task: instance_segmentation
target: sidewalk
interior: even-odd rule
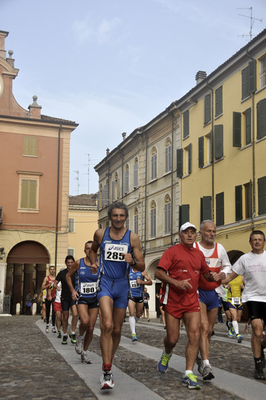
[[[141,398],[148,400],[200,399],[247,400],[260,400],[265,398],[266,381],[257,381],[253,378],[254,368],[250,345],[250,335],[244,334],[244,327],[241,323],[240,331],[243,335],[243,341],[240,345],[234,340],[228,338],[226,332],[225,325],[215,325],[215,334],[212,338],[210,352],[210,358],[216,378],[209,382],[204,382],[198,377],[202,390],[194,392],[181,386],[181,378],[185,366],[184,351],[186,344],[186,336],[185,331],[181,330],[180,339],[170,363],[168,374],[160,374],[157,370],[157,363],[161,355],[165,332],[158,320],[154,320],[149,323],[141,321],[137,326],[138,343],[131,343],[129,326],[127,322],[123,326],[121,342],[115,358],[113,370],[115,385],[114,389],[109,391],[99,391],[99,379],[101,375],[101,357],[99,345],[99,325],[98,321],[94,338],[90,347],[93,364],[89,365],[80,363],[80,357],[75,352],[73,345],[61,346],[61,340],[56,338],[55,333],[44,334],[45,325],[39,317],[34,316],[0,317],[1,341],[0,382],[2,389],[0,393],[0,399],[97,399],[101,400],[111,396],[114,400],[133,400]]]

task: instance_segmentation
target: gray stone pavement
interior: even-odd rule
[[[148,400],[167,399],[165,400],[183,399],[260,400],[265,399],[266,381],[257,381],[253,378],[254,370],[254,364],[250,344],[251,334],[244,334],[244,324],[240,324],[240,332],[243,336],[243,341],[240,345],[235,340],[227,337],[225,324],[216,324],[210,347],[210,359],[216,379],[205,383],[198,375],[198,380],[201,385],[201,391],[190,391],[180,385],[185,366],[184,354],[187,341],[185,331],[181,330],[180,339],[174,351],[167,374],[160,374],[157,370],[157,363],[161,355],[165,332],[158,319],[148,322],[142,319],[137,325],[138,342],[132,344],[129,326],[127,322],[123,325],[121,342],[115,357],[113,370],[115,385],[114,389],[109,391],[99,391],[99,380],[101,373],[101,355],[99,345],[99,321],[97,321],[94,337],[90,347],[93,364],[89,365],[82,364],[72,345],[62,346],[61,340],[56,338],[56,334],[46,334],[44,330],[45,325],[39,316],[14,316],[12,317],[0,317],[0,328],[1,336],[0,347],[1,351],[0,368],[0,399],[95,399],[102,400],[110,397],[115,400],[133,400],[141,398]],[[195,367],[194,373],[198,374]]]

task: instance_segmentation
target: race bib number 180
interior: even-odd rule
[[[96,282],[82,282],[80,285],[80,290],[81,294],[95,294],[96,292]]]
[[[123,253],[124,254],[126,254],[128,251],[128,245],[121,245],[105,244],[105,260],[110,261],[123,262],[125,261]]]

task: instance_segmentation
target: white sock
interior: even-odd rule
[[[187,375],[194,372],[191,370],[186,370],[185,372],[185,376],[189,376]]]
[[[135,317],[129,316],[129,323],[132,335],[133,334],[137,333],[135,331]]]
[[[239,329],[238,322],[236,321],[232,321],[232,324],[234,328],[236,336],[238,333],[239,335]]]
[[[204,360],[202,360],[203,364],[203,366],[207,365],[211,365],[210,364],[208,359]]]

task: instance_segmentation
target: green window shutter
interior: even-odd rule
[[[183,149],[177,149],[177,177],[182,178],[183,176]]]
[[[259,215],[266,214],[266,175],[265,177],[259,178],[258,181],[258,213]]]
[[[188,204],[184,204],[184,205],[179,206],[179,230],[184,223],[189,221],[189,206]]]
[[[266,99],[263,99],[257,103],[257,139],[260,139],[266,136]]]
[[[185,112],[184,111],[183,118],[183,138],[187,138],[185,137],[189,136],[189,110]]]
[[[37,207],[36,201],[37,187],[37,181],[35,180],[30,180],[30,185],[29,202],[29,208],[34,209],[38,208]]]
[[[256,84],[256,60],[251,60],[249,64],[249,94],[254,93],[255,93],[257,89]]]
[[[216,225],[219,226],[224,225],[224,194],[223,192],[216,195]]]
[[[246,121],[246,145],[250,144],[251,142],[251,108],[250,108],[245,111]]]
[[[36,209],[37,205],[36,201],[37,195],[37,182],[36,180],[32,180],[22,179],[21,182],[21,195],[20,208],[25,208]]]
[[[246,68],[242,70],[242,100],[248,97],[249,95],[249,67],[247,66]]]
[[[223,110],[222,103],[222,86],[220,86],[215,92],[215,115],[216,117],[222,114]]]
[[[24,136],[23,141],[23,155],[26,156],[37,156],[37,137],[29,136]]]
[[[248,199],[248,205],[249,205],[248,209],[248,213],[249,213],[247,217],[247,218],[252,216],[252,183],[251,179],[249,184]]]
[[[28,191],[28,182],[30,181],[22,179],[24,180],[21,181],[21,199],[20,208],[27,208]]]
[[[206,124],[210,122],[211,120],[211,95],[209,94],[205,96],[204,101],[204,124]]]
[[[219,159],[223,157],[223,125],[215,125],[214,130],[214,142],[215,140],[214,148],[215,146],[214,150],[215,154],[214,155],[215,160]]]
[[[203,196],[201,199],[201,222],[205,220],[210,220],[212,219],[211,212],[211,196]]]
[[[189,144],[188,149],[188,174],[191,174],[192,158],[192,144]]]
[[[235,186],[235,217],[236,221],[238,221],[243,219],[242,206],[242,185],[237,185],[239,186]]]
[[[233,112],[233,147],[241,147],[241,113],[237,112]]]
[[[202,168],[204,165],[204,138],[203,136],[198,138],[198,150],[199,168]]]

